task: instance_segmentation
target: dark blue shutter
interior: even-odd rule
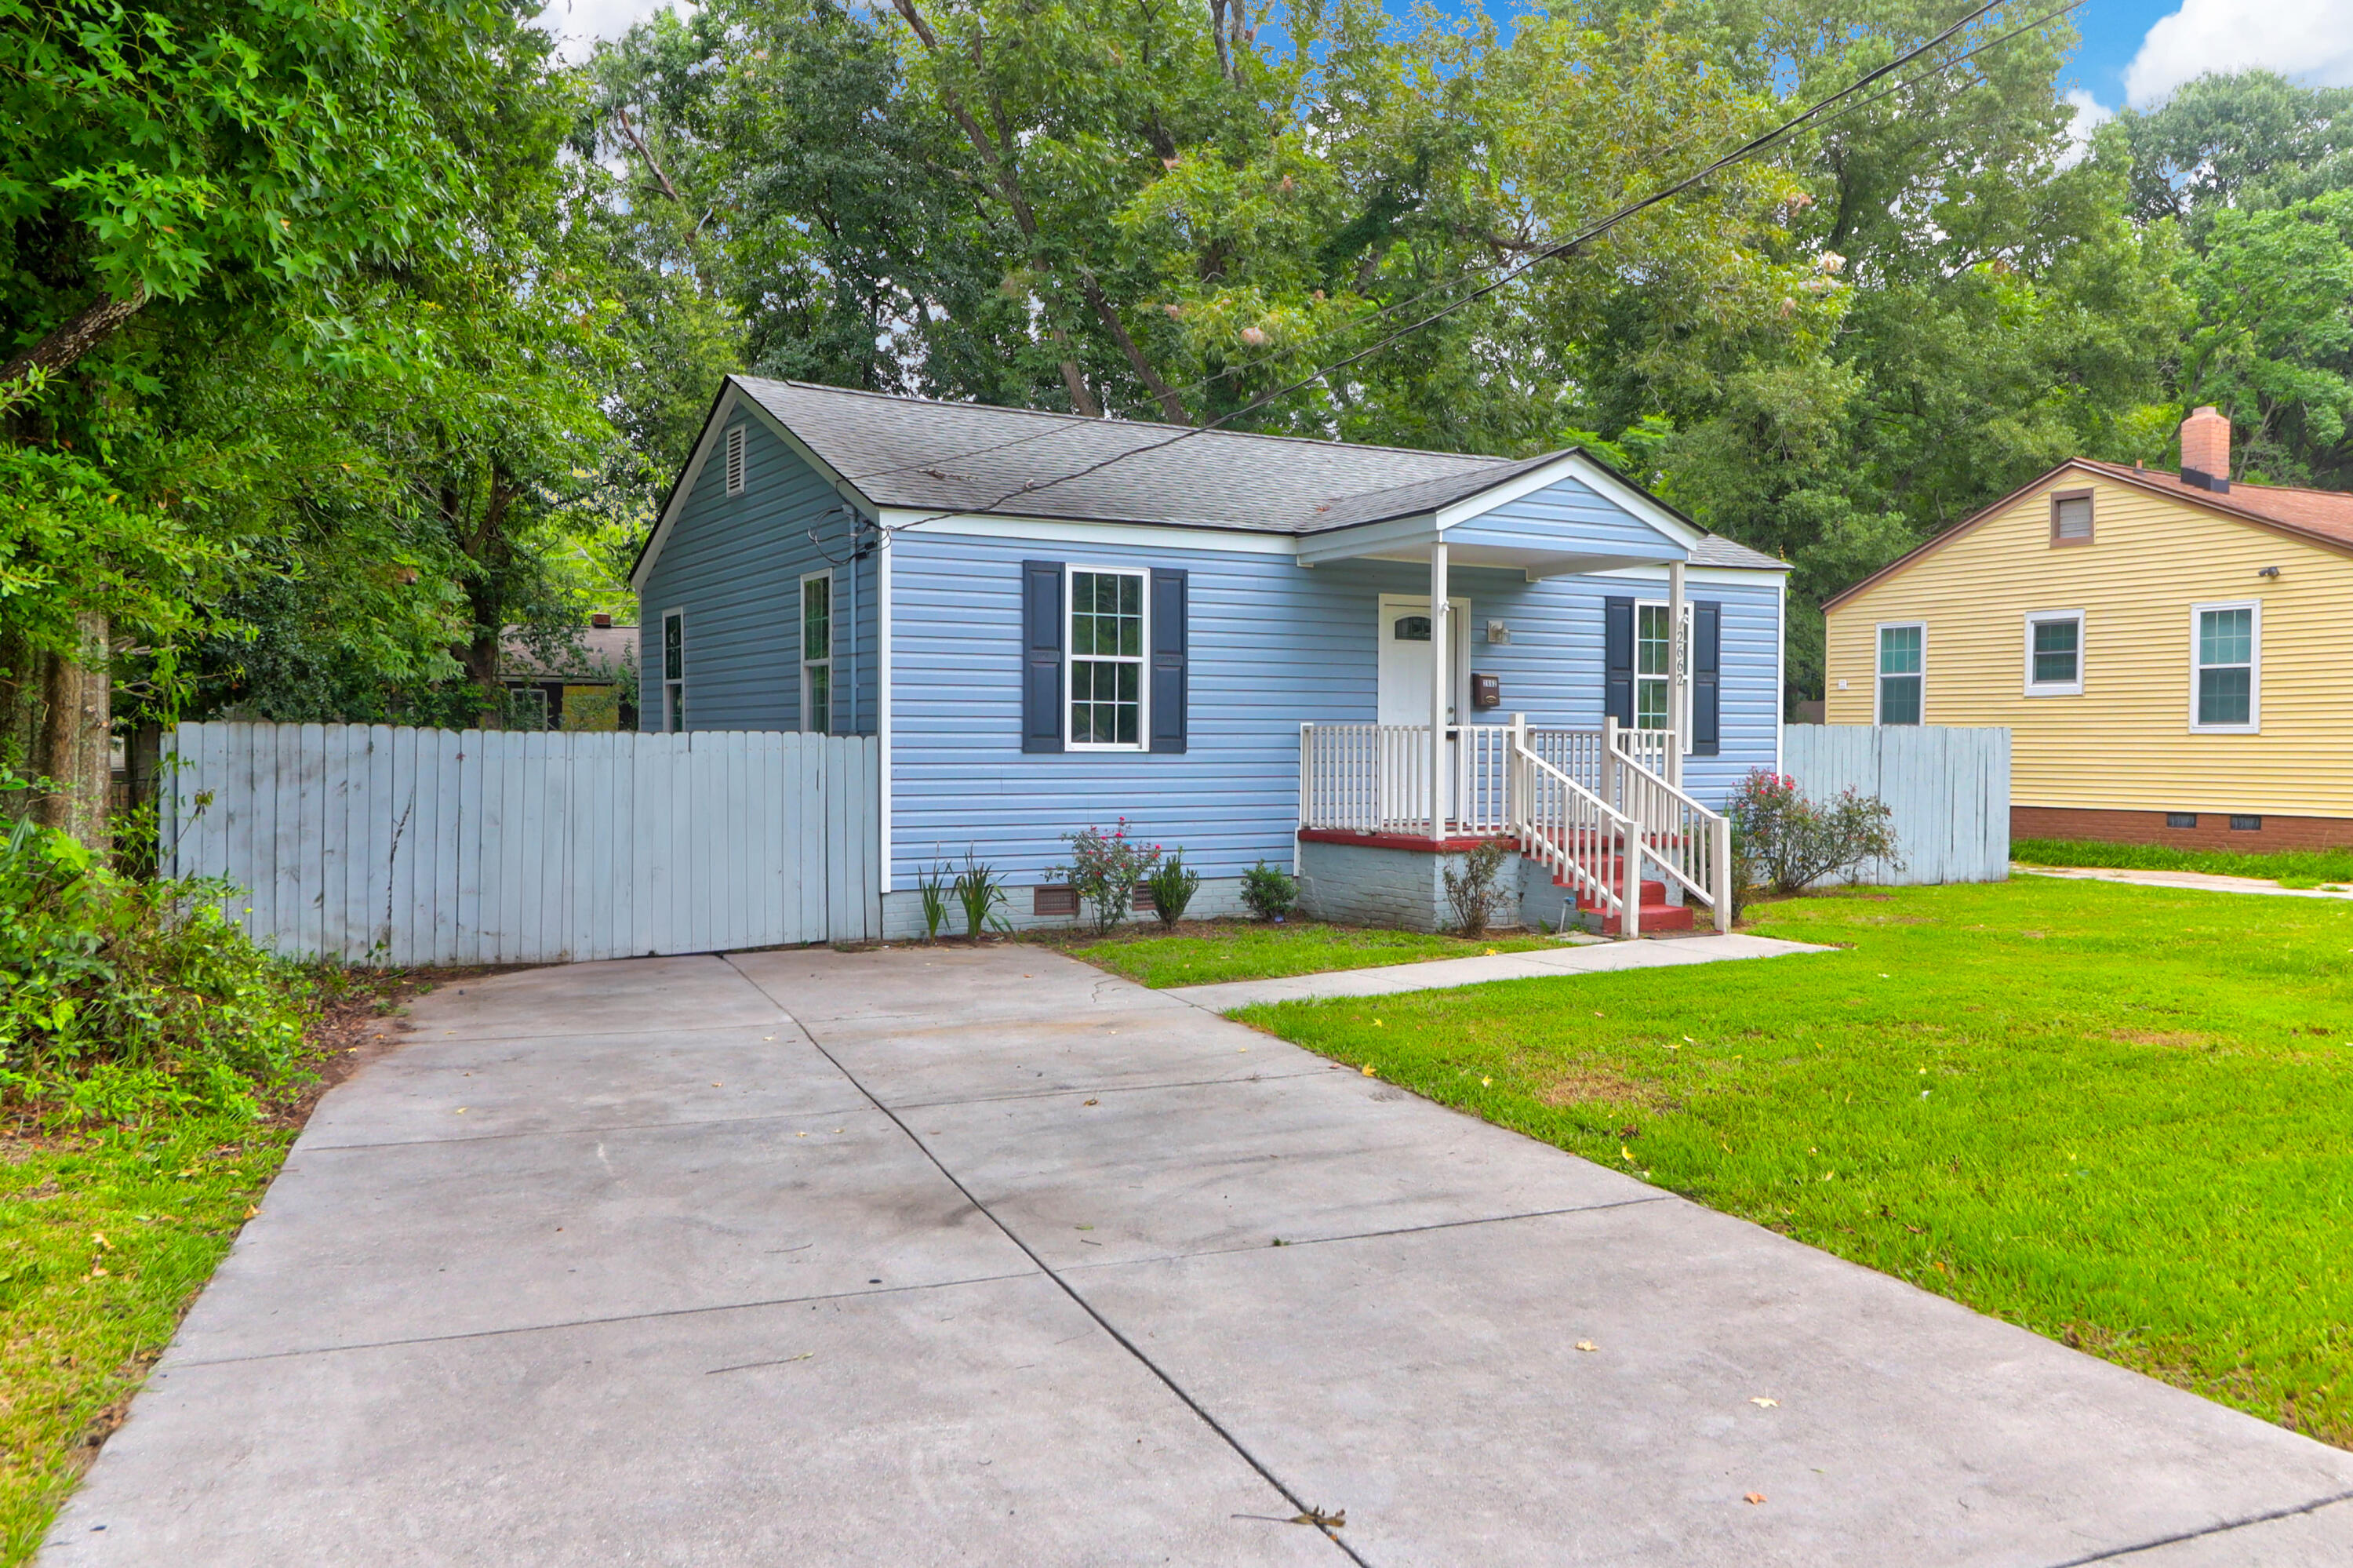
[[[1065,726],[1062,691],[1064,620],[1063,614],[1063,567],[1060,562],[1027,561],[1023,563],[1022,751],[1057,754],[1064,749]]]
[[[1187,747],[1187,617],[1188,575],[1185,570],[1155,568],[1151,575],[1150,750],[1156,753],[1183,753]]]
[[[1721,602],[1717,601],[1694,601],[1693,669],[1692,679],[1692,755],[1718,756],[1720,747]]]
[[[1605,714],[1629,728],[1634,724],[1635,605],[1631,597],[1605,599]]]

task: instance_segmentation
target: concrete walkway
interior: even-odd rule
[[[1556,948],[1261,980],[1173,988],[1165,993],[1217,1012],[1261,1003],[1332,997],[1366,996],[1464,986],[1497,980],[1701,963],[1834,950],[1824,947],[1736,933],[1634,941],[1565,944]]]
[[[2353,1562],[2353,1458],[1536,1144],[1034,947],[946,953],[798,951],[581,965],[468,983],[421,1003],[413,1042],[333,1091],[50,1539],[42,1564],[1658,1564],[2200,1568]],[[1307,1505],[1346,1513],[1335,1532],[1286,1522]]]
[[[2353,891],[2329,886],[2310,889],[2284,888],[2273,880],[2177,871],[2090,867],[2048,867],[2012,863],[2012,874],[2077,880],[2094,880],[2157,887],[2339,900],[2353,899]]]

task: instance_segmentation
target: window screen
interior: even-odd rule
[[[1136,573],[1075,570],[1071,574],[1070,745],[1134,747],[1142,744],[1142,688],[1144,656],[1144,575]]]
[[[2079,683],[2081,623],[2075,617],[2036,620],[2032,625],[2031,683],[2037,685],[2073,685]]]
[[[1925,628],[1918,625],[1881,627],[1879,633],[1878,667],[1878,722],[1883,725],[1917,725],[1922,721]]]
[[[2253,723],[2254,640],[2254,611],[2252,606],[2200,610],[2198,621],[2196,714],[2200,726],[2245,726]]]

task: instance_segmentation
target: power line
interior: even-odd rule
[[[1670,200],[1736,164],[1754,156],[1810,125],[1828,122],[1937,77],[1979,55],[2079,8],[2085,0],[2073,0],[2013,30],[1871,96],[1852,101],[1854,95],[1939,48],[2002,5],[2005,0],[1987,0],[1936,36],[1896,56],[1799,113],[1744,143],[1698,170],[1620,208],[1563,239],[1544,246],[1505,271],[1425,315],[1344,356],[1320,366],[1303,377],[1269,391],[1205,424],[1182,428],[1166,439],[1126,450],[1044,482],[1029,482],[995,498],[981,509],[990,511],[1014,499],[1089,476],[1113,464],[1208,433],[1361,361],[1505,288],[1543,263],[1586,245],[1630,218]],[[1066,431],[1072,427],[1057,420],[1053,428],[937,460],[942,462],[962,461]],[[1435,287],[1333,331],[1349,330],[1428,301],[1441,291]],[[1271,353],[1238,367],[1229,367],[1186,387],[1187,391],[1203,390],[1221,377],[1277,357]],[[888,526],[887,534],[961,514],[972,508],[955,508]],[[845,478],[871,478],[928,465],[907,464]]]

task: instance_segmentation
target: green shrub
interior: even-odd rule
[[[1152,891],[1155,913],[1164,925],[1173,926],[1178,922],[1197,892],[1201,880],[1200,875],[1184,863],[1182,847],[1143,879],[1143,884]]]
[[[1072,847],[1070,866],[1053,868],[1048,874],[1068,883],[1079,897],[1092,906],[1096,932],[1106,935],[1128,915],[1136,885],[1150,878],[1161,860],[1162,848],[1155,844],[1147,849],[1128,837],[1126,818],[1122,817],[1109,834],[1092,824],[1079,833],[1064,835]]]
[[[305,985],[299,968],[263,952],[218,912],[219,900],[235,894],[227,885],[186,880],[135,881],[108,869],[79,841],[26,819],[13,823],[0,839],[0,1095],[74,1119],[128,1121],[160,1113],[256,1109],[256,1093],[283,1084],[296,1069],[302,1040]]]
[[[1454,917],[1456,933],[1468,939],[1483,937],[1491,922],[1508,901],[1507,892],[1495,885],[1508,851],[1504,842],[1489,840],[1464,854],[1460,871],[1450,865],[1441,870],[1444,890]]]
[[[979,863],[974,851],[967,846],[965,871],[957,874],[951,888],[952,896],[965,916],[967,940],[977,943],[988,928],[1009,929],[1006,919],[996,912],[1008,902],[1004,880],[989,863]]]
[[[1857,876],[1865,862],[1876,859],[1899,871],[1904,865],[1890,809],[1882,800],[1848,789],[1825,804],[1808,798],[1793,778],[1760,768],[1752,770],[1727,805],[1736,845],[1734,881],[1767,884],[1778,893],[1788,896],[1832,875]]]
[[[1279,921],[1292,910],[1297,901],[1297,885],[1291,874],[1268,865],[1262,859],[1244,874],[1240,895],[1243,903],[1258,919],[1268,921]]]

